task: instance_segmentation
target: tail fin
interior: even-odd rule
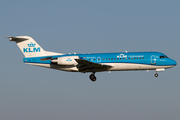
[[[28,36],[18,36],[14,37],[6,37],[10,39],[10,41],[15,41],[20,49],[26,58],[27,57],[33,57],[42,56],[46,56],[46,53],[40,45],[39,47],[39,44],[32,38]]]

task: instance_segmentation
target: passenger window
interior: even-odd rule
[[[119,60],[119,58],[116,59]]]
[[[110,58],[107,59],[110,60]]]
[[[113,58],[110,59],[113,60]]]
[[[103,57],[102,60],[104,60]]]
[[[104,59],[107,60],[107,59],[108,58]]]
[[[116,60],[116,58],[113,59]]]

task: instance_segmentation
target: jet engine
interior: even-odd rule
[[[78,64],[75,59],[79,59],[79,56],[66,56],[64,57],[59,57],[55,59],[52,59],[51,62],[54,63],[58,64],[59,65],[77,65]]]

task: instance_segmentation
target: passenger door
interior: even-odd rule
[[[153,55],[151,57],[151,64],[156,64],[156,57],[157,56]]]

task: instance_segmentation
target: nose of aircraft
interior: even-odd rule
[[[172,65],[176,66],[177,64],[177,62],[175,60],[171,59],[171,65]]]

